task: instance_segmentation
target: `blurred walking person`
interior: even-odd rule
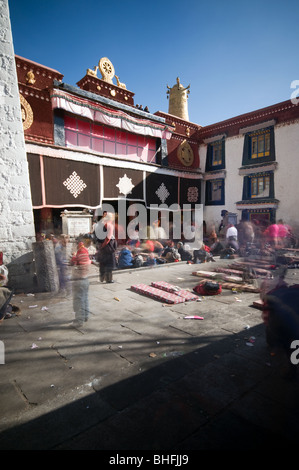
[[[69,267],[69,260],[68,249],[69,237],[63,233],[59,238],[58,242],[54,246],[55,256],[59,279],[59,283],[60,293],[65,294],[69,294],[69,282],[70,278]]]
[[[91,262],[88,251],[83,242],[78,243],[78,249],[76,253],[72,258],[71,263],[74,266],[73,271],[73,307],[75,314],[75,320],[72,324],[72,326],[77,327],[83,327],[84,322],[88,321],[89,317],[89,278],[88,280],[89,269]]]

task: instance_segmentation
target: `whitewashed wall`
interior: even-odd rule
[[[0,251],[3,251],[5,264],[17,258],[31,250],[31,245],[35,237],[28,168],[26,155],[17,77],[9,13],[8,0],[0,0],[0,139],[1,143],[0,150]]]
[[[274,130],[277,168],[274,172],[274,178],[275,198],[280,200],[276,214],[276,220],[282,219],[294,228],[295,232],[299,237],[299,120],[283,124],[276,125]],[[238,221],[241,219],[241,211],[236,209],[236,202],[242,200],[243,181],[243,177],[239,175],[239,169],[242,165],[242,160],[244,137],[242,134],[234,137],[226,139],[226,167],[225,190],[225,206],[208,206],[204,207],[204,220],[206,221],[208,231],[214,225],[218,227],[221,221],[221,210],[225,209],[231,212],[237,213]],[[202,145],[199,150],[200,154],[201,168],[204,173],[206,159],[207,145]],[[202,201],[204,201],[205,195],[204,183],[203,185],[202,192]]]
[[[299,120],[288,124],[283,124],[275,126],[275,139],[276,159],[278,167],[274,174],[275,196],[280,202],[278,207],[276,220],[283,219],[285,223],[291,224],[299,235]]]
[[[227,138],[225,144],[226,171],[225,182],[225,205],[207,206],[204,207],[204,219],[207,225],[207,230],[208,232],[215,226],[217,230],[221,222],[221,211],[226,210],[233,213],[236,213],[239,221],[242,213],[236,209],[236,202],[242,200],[243,182],[243,177],[239,175],[239,169],[242,165],[243,146],[244,136],[239,135],[231,138]],[[201,145],[199,149],[201,166],[202,171],[204,172],[205,168],[207,149],[207,145]],[[202,201],[205,201],[205,184],[203,184],[202,193]]]

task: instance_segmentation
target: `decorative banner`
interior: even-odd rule
[[[143,180],[143,171],[128,169],[109,167],[103,167],[103,176],[104,184],[103,199],[107,200],[112,199],[120,199],[125,198],[128,200],[135,200],[144,201]]]
[[[178,204],[178,184],[179,178],[162,174],[154,173],[146,173],[146,206],[166,204],[169,208],[172,204]]]
[[[129,201],[144,201],[147,208],[164,205],[165,209],[176,210],[172,205],[191,205],[192,209],[196,204],[201,204],[201,180],[194,178],[185,178],[178,176],[168,175],[155,172],[151,173],[140,170],[112,167],[103,167],[103,186],[101,199],[101,188],[100,165],[84,162],[38,155],[34,154],[27,154],[28,161],[32,200],[33,208],[52,207],[83,207],[96,208],[101,206],[102,200],[112,200],[125,199]]]
[[[81,206],[93,208],[100,206],[100,169],[99,165],[89,163],[50,157],[42,157],[44,180],[44,185],[43,198],[44,206],[53,207],[72,207]]]
[[[42,190],[41,168],[40,161],[40,156],[36,154],[27,154],[29,173],[31,192],[32,204],[33,208],[38,208],[43,207]]]
[[[180,178],[180,205],[182,209],[184,204],[186,204],[190,205],[193,207],[197,204],[201,204],[201,180],[199,179],[194,179]]]

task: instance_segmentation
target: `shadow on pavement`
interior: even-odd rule
[[[250,329],[250,335],[256,338],[253,348],[246,344],[244,331],[215,341],[205,335],[203,341],[208,344],[186,354],[166,357],[155,366],[134,376],[103,388],[95,382],[91,393],[84,397],[23,424],[4,431],[0,434],[0,450],[53,450],[166,451],[181,453],[196,450],[247,450],[286,449],[298,442],[299,432],[299,415],[297,401],[299,386],[298,378],[290,382],[284,378],[285,358],[279,355],[270,357],[265,341],[263,324]]]

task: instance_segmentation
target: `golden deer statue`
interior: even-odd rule
[[[116,74],[115,77],[117,82],[117,86],[121,88],[126,89],[126,85],[123,83],[119,81],[119,78]]]
[[[98,66],[94,66],[94,69],[92,69],[88,68],[86,74],[89,75],[97,77],[97,74]]]

